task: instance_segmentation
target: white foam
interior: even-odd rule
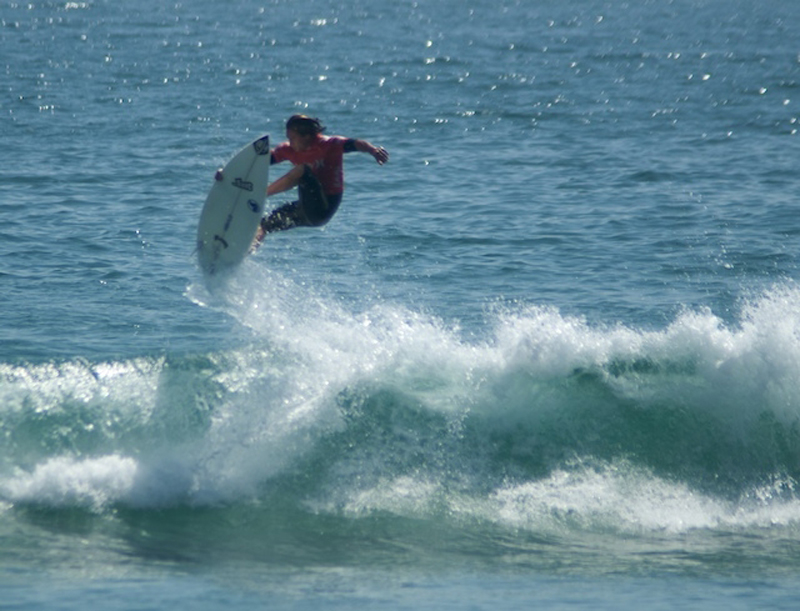
[[[697,529],[719,529],[730,530],[755,527],[800,525],[800,500],[770,497],[755,501],[749,494],[735,500],[725,500],[699,492],[680,482],[667,481],[648,472],[622,463],[601,468],[581,468],[574,470],[557,470],[541,481],[507,486],[498,490],[481,504],[478,512],[482,517],[511,527],[540,530],[544,528],[558,530],[568,527],[631,533],[654,532],[679,533]]]
[[[430,515],[436,507],[442,487],[435,481],[404,475],[402,476],[381,478],[375,485],[357,489],[342,487],[323,500],[319,499],[307,502],[307,506],[316,512],[340,512],[353,517],[363,517],[377,512],[381,512],[413,518],[421,518]]]
[[[12,477],[4,481],[0,481],[0,487],[4,497],[13,502],[20,502],[40,504],[51,506],[78,506],[98,510],[114,502],[129,499],[137,479],[138,465],[136,461],[127,457],[116,455],[80,460],[69,457],[58,457],[50,459],[39,465],[31,473],[19,471]]]
[[[313,511],[341,513],[355,517],[383,513],[420,519],[440,515],[463,520],[480,520],[507,528],[557,534],[577,530],[590,532],[634,535],[663,534],[673,535],[701,529],[734,531],[743,529],[779,526],[800,527],[800,500],[787,499],[754,490],[735,500],[725,500],[701,493],[682,483],[669,481],[621,461],[612,465],[588,467],[574,466],[556,470],[541,480],[503,485],[487,494],[455,488],[429,475],[410,475],[380,478],[372,485],[342,485],[330,491],[326,497],[307,503]]]

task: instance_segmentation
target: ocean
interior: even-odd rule
[[[315,0],[4,2],[0,14],[0,608],[17,610],[250,609],[794,609],[800,589],[800,171],[800,3],[781,0]],[[321,118],[331,134],[368,139],[391,153],[385,166],[358,152],[345,156],[346,190],[341,209],[326,227],[271,234],[261,249],[220,282],[206,283],[193,255],[199,214],[217,168],[248,142],[266,133],[279,143],[287,117],[297,112]],[[269,199],[270,209],[292,199],[289,193]]]

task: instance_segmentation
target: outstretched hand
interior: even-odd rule
[[[373,151],[370,151],[372,155],[380,166],[388,162],[389,157],[389,153],[382,147],[373,147]]]

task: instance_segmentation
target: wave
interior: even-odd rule
[[[594,325],[551,308],[533,306],[492,312],[491,331],[480,339],[430,316],[378,301],[358,311],[253,265],[219,292],[192,285],[186,295],[198,305],[223,310],[253,332],[250,343],[235,350],[101,362],[82,359],[44,364],[0,364],[0,430],[5,441],[0,456],[0,497],[5,503],[85,507],[98,512],[118,505],[134,507],[201,506],[286,499],[308,511],[362,517],[376,514],[486,521],[507,527],[543,529],[573,527],[658,530],[792,524],[800,518],[800,428],[800,311],[796,286],[776,287],[743,306],[737,325],[727,324],[709,310],[685,311],[663,329],[645,330],[622,325]]]

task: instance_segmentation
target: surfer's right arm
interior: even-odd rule
[[[367,153],[371,155],[380,166],[388,162],[389,156],[388,152],[382,147],[373,145],[372,143],[366,140],[350,138],[345,141],[344,148],[345,153],[355,151]]]

